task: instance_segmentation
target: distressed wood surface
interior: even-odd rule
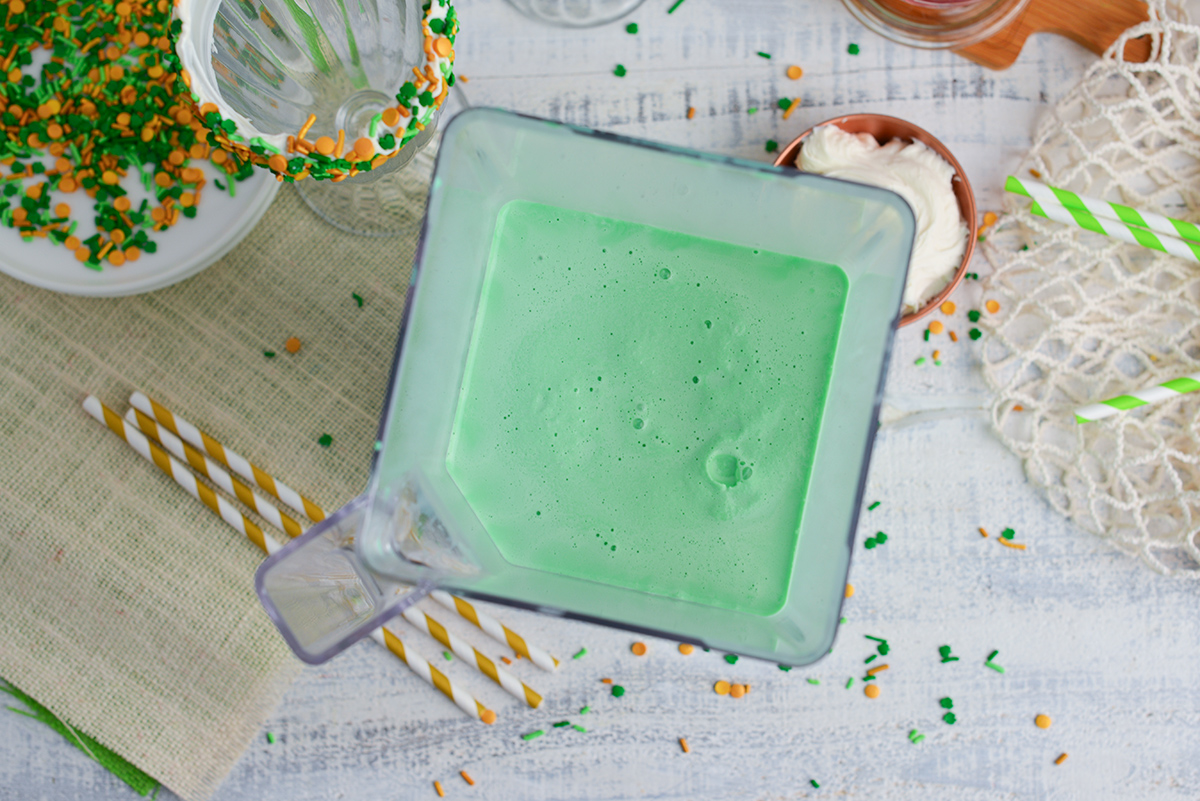
[[[856,551],[850,578],[856,588],[832,654],[809,668],[787,672],[749,659],[730,666],[715,652],[681,656],[670,641],[650,640],[648,657],[633,657],[625,633],[503,609],[498,616],[566,661],[555,676],[518,661],[512,670],[547,697],[541,710],[528,710],[456,660],[445,669],[501,715],[492,728],[471,721],[370,642],[305,673],[267,726],[278,742],[253,745],[216,796],[221,801],[436,798],[431,782],[441,780],[449,798],[504,799],[955,799],[1194,799],[1200,796],[1200,704],[1195,688],[1200,637],[1195,583],[1162,578],[1055,516],[1024,480],[1019,464],[991,435],[979,409],[987,400],[969,341],[941,342],[943,367],[912,365],[932,350],[914,326],[900,333],[890,375],[888,421],[878,439],[867,496],[883,503],[864,517],[860,539],[881,529],[891,536],[883,547]],[[944,139],[967,169],[984,210],[998,207],[1000,181],[1026,149],[1036,116],[1078,79],[1093,56],[1067,41],[1036,35],[1011,70],[994,74],[950,54],[906,50],[867,34],[832,0],[689,0],[668,18],[665,0],[650,0],[628,20],[591,31],[565,31],[528,23],[498,0],[461,0],[460,66],[470,100],[702,149],[765,160],[764,140],[786,141],[813,123],[847,112],[876,111],[909,118]],[[8,713],[0,715],[0,800],[134,799],[134,794],[46,728]],[[892,646],[877,701],[843,685],[872,650],[867,635],[886,637]],[[752,683],[753,691],[741,700],[714,695],[711,685],[721,679]],[[960,336],[979,288],[969,282],[958,294]],[[506,652],[456,620],[446,623],[496,657]],[[1029,548],[1025,553],[1001,547],[993,536],[1008,525]],[[784,123],[774,102],[782,95],[803,97],[804,106]],[[944,724],[938,698],[952,696],[958,724]],[[414,633],[412,643],[439,661],[440,646]],[[629,690],[613,699],[598,679],[609,676]],[[961,661],[939,664],[936,648],[948,643]],[[782,75],[789,62],[806,69],[799,83]],[[1032,723],[1038,713],[1052,715],[1054,726],[1044,732]],[[550,728],[561,719],[584,725],[588,732]],[[993,648],[1004,675],[983,667]],[[519,735],[539,727],[549,734],[527,743]],[[905,736],[914,727],[927,736],[918,746]],[[629,69],[623,80],[610,74],[618,61]],[[478,783],[469,788],[457,774],[465,768]],[[626,21],[640,23],[636,37],[623,32]]]

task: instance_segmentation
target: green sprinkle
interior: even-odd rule
[[[986,661],[990,661],[994,659],[998,654],[998,650],[993,650],[988,656]]]
[[[583,647],[573,655],[572,659],[579,659],[586,655],[587,651],[586,647]]]
[[[580,707],[579,714],[587,714],[590,710],[590,706],[585,706],[581,708]]]
[[[782,97],[777,100],[777,105],[781,110],[785,110],[790,107],[791,103],[790,98]]]
[[[521,736],[523,740],[528,741],[535,739],[543,735],[544,731],[539,729],[528,733]]]
[[[377,136],[378,128],[382,121],[382,114],[377,114],[371,118],[369,126],[369,136],[373,138]]]
[[[778,148],[778,142],[775,140],[768,139],[765,144],[765,151],[769,153],[775,152]]]
[[[868,537],[864,543],[864,547],[867,549],[873,549],[877,544],[876,539]]]
[[[627,73],[626,69],[622,64],[617,64],[613,72],[617,77],[624,77]]]
[[[977,310],[970,310],[967,315],[970,322],[974,323],[979,321],[981,316],[981,312]]]
[[[925,329],[923,333],[923,337],[925,342],[929,341],[930,333],[929,329]]]
[[[270,350],[266,350],[262,353],[268,359],[276,357],[276,352]]]
[[[757,113],[758,109],[757,107],[749,107],[747,110],[747,114],[751,115]]]
[[[789,672],[792,668],[793,667],[787,665],[779,664],[778,666],[779,670],[786,672]]]
[[[988,667],[1000,673],[1005,673],[1005,669],[1001,666],[995,664],[989,661],[984,664]]]
[[[869,635],[864,635],[865,638],[879,643],[887,643],[886,639],[876,637]]]
[[[845,617],[840,617],[839,621],[840,626],[845,624],[847,619]]]
[[[951,725],[955,724],[957,719],[953,712],[947,712],[942,718],[944,722]]]
[[[582,726],[577,724],[573,724],[572,728],[580,732],[586,733],[588,731]]]
[[[854,682],[854,678],[850,677],[846,683],[844,688],[848,689],[852,686]]]
[[[812,787],[816,788],[820,788],[820,784],[814,779],[810,779],[810,783]]]
[[[613,685],[611,690],[611,694],[615,697],[622,697],[625,693],[625,688],[620,685]]]
[[[985,242],[987,238],[985,234],[979,234],[977,238],[977,242]]]
[[[444,658],[448,661],[452,661],[453,657],[451,653],[448,651],[442,651]]]
[[[331,435],[327,434],[322,434],[318,440],[318,444],[326,448],[330,447],[332,443],[333,439]]]
[[[676,2],[668,9],[667,13],[672,14],[685,0],[676,0]]]
[[[974,340],[978,340],[982,336],[982,332],[976,328],[972,328],[969,332],[970,339]]]
[[[1012,528],[1007,528],[1002,531],[1000,536],[1004,539],[1008,540],[1012,540],[1014,538],[1015,532]]]
[[[935,360],[934,364],[939,367],[942,366],[942,361],[940,360]]]
[[[880,655],[887,655],[890,649],[887,642],[883,642],[877,646],[877,650]]]
[[[627,33],[632,34],[637,34],[639,29],[637,23],[629,23],[625,29]]]
[[[738,660],[738,655],[734,654],[725,654],[724,659],[727,663],[731,665],[735,664]]]
[[[761,51],[757,51],[757,55],[765,59],[770,59],[772,58],[771,54]]]
[[[864,681],[871,681],[875,680],[876,676],[874,675],[863,675],[865,676],[861,679]]]
[[[558,728],[566,727],[571,725],[569,721],[561,721],[553,724],[553,727]]]
[[[378,452],[382,450],[382,442],[377,440],[374,444],[374,451]]]
[[[876,532],[875,539],[878,544],[882,544],[886,542],[888,538],[887,534],[883,532]]]
[[[855,43],[850,43],[847,48],[847,52],[851,55],[859,55],[860,51],[859,45]]]
[[[915,360],[914,364],[918,366],[924,364],[926,360],[925,357],[919,357]]]
[[[265,736],[268,743],[273,745],[276,741],[276,736],[271,732],[267,732]]]
[[[355,301],[358,307],[362,308],[364,304],[364,299],[360,295],[356,293],[352,293],[352,297]]]
[[[873,503],[868,507],[868,511],[871,511],[881,505],[881,501],[877,501]]]
[[[945,709],[953,709],[953,700],[949,697],[945,697],[939,700],[940,706]]]
[[[869,663],[877,658],[877,654],[870,654],[864,661],[865,664],[869,664]]]
[[[807,682],[812,685],[818,685],[820,684],[820,680],[815,678],[809,678],[808,677]]]
[[[925,735],[919,734],[911,740],[914,744],[918,744],[925,739]]]

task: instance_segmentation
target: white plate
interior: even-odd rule
[[[221,178],[224,185],[230,180],[208,160],[197,160],[190,164],[204,170],[207,181],[194,219],[181,218],[176,225],[162,232],[147,232],[158,247],[154,254],[143,252],[140,259],[117,268],[104,261],[100,272],[83,266],[67,248],[40,237],[25,243],[14,229],[0,225],[0,272],[37,286],[64,293],[97,297],[116,297],[148,292],[174,284],[203,270],[223,256],[251,231],[270,205],[280,185],[267,170],[257,169],[254,176],[235,185],[236,197],[216,188],[212,179]],[[72,206],[71,217],[80,222],[74,234],[82,240],[95,233],[92,208],[94,201],[81,190],[68,194],[52,192],[51,207],[63,201]],[[150,193],[144,192],[134,169],[122,183],[135,207]]]

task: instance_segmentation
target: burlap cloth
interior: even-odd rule
[[[300,668],[267,618],[251,586],[260,552],[94,420],[79,405],[89,392],[123,414],[130,392],[139,388],[331,510],[363,491],[411,268],[417,232],[388,240],[346,236],[311,213],[292,187],[285,187],[256,229],[222,261],[181,284],[149,294],[121,299],[85,299],[43,291],[0,275],[0,672],[68,723],[110,747],[190,801],[210,797],[255,735]],[[283,349],[290,335],[304,343],[296,356]],[[317,442],[327,432],[334,439],[327,449]]]

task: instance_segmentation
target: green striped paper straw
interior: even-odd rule
[[[1143,212],[1124,205],[1088,198],[1035,181],[1008,176],[1005,186],[1007,191],[1033,199],[1031,213],[1145,247],[1200,263],[1200,228],[1192,224],[1149,212]]]
[[[1123,395],[1079,408],[1075,413],[1077,423],[1082,424],[1102,419],[1116,414],[1121,411],[1170,400],[1184,394],[1200,390],[1200,372],[1169,381],[1131,394]]]

